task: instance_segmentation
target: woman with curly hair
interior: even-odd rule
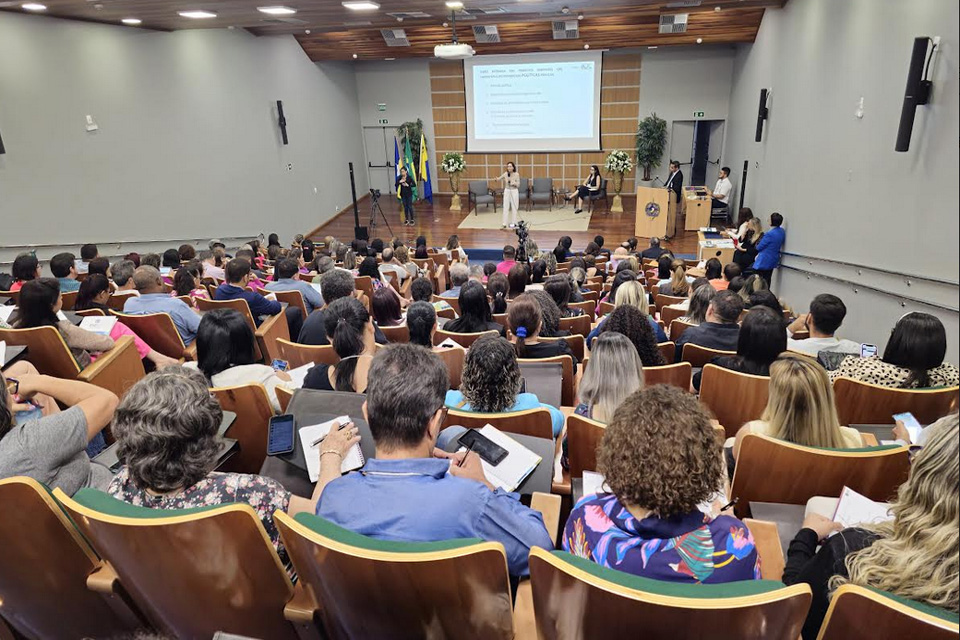
[[[540,335],[544,337],[565,337],[570,335],[570,331],[560,329],[561,310],[551,296],[543,290],[528,291],[526,294],[531,296],[537,301],[541,308],[542,323]]]
[[[656,338],[647,320],[637,308],[632,306],[620,306],[615,309],[601,326],[599,335],[609,332],[615,332],[624,335],[635,347],[643,366],[661,366],[667,364],[658,348]]]
[[[606,567],[648,578],[682,583],[722,583],[760,578],[759,557],[750,532],[742,522],[729,514],[712,517],[698,510],[698,505],[710,499],[723,484],[724,466],[718,441],[706,410],[693,395],[673,386],[658,385],[635,392],[618,407],[606,429],[598,451],[598,468],[605,478],[604,492],[584,496],[573,509],[563,531],[562,549]]]
[[[640,281],[626,281],[617,289],[615,300],[615,308],[626,306],[635,308],[649,325],[654,337],[654,343],[667,342],[667,337],[663,328],[649,313],[649,306],[646,292]],[[591,347],[593,341],[600,333],[609,317],[609,315],[600,318],[598,323],[587,337],[587,346]],[[644,365],[649,366],[645,360]]]
[[[811,585],[813,597],[802,635],[805,640],[815,639],[829,605],[830,592],[846,582],[887,592],[897,596],[957,613],[960,570],[960,509],[958,505],[958,487],[960,476],[958,413],[953,413],[928,427],[926,444],[912,464],[907,481],[901,485],[890,507],[891,521],[845,529],[831,537],[827,536],[841,528],[839,524],[818,514],[809,514],[790,545],[782,581],[788,585],[804,583]]]
[[[561,433],[565,417],[557,408],[544,404],[533,393],[520,393],[523,381],[516,354],[512,345],[507,340],[491,334],[477,339],[466,353],[460,389],[447,391],[445,402],[447,407],[460,411],[487,413],[515,412],[538,408],[546,408],[551,414],[554,438]]]

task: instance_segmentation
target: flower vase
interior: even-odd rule
[[[453,193],[450,209],[452,211],[461,211],[461,205],[460,198],[458,193],[460,184],[460,172],[453,172],[449,174],[449,176],[451,189]]]
[[[619,213],[623,212],[621,192],[623,186],[624,172],[614,172],[613,177],[613,185],[615,193],[611,208],[611,212]]]

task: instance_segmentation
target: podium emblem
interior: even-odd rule
[[[660,215],[661,209],[660,205],[655,202],[648,202],[644,209],[646,215],[650,218],[656,218]]]

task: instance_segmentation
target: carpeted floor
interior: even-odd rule
[[[590,222],[591,214],[585,210],[579,214],[574,214],[574,208],[569,205],[563,208],[555,208],[551,210],[542,207],[536,208],[531,211],[519,211],[519,218],[527,222],[531,231],[559,231],[582,232],[587,230]],[[502,210],[498,208],[495,214],[492,208],[480,207],[478,216],[471,213],[465,217],[458,227],[460,229],[499,229],[502,222]]]

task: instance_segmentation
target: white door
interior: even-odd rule
[[[710,166],[708,169],[708,177],[717,174],[723,165],[723,159],[722,152],[723,150],[725,121],[719,120],[709,122],[709,132],[708,163]]]
[[[690,184],[691,169],[693,158],[693,154],[695,123],[694,121],[678,121],[676,120],[672,122],[672,129],[670,139],[670,159],[679,161],[681,170],[685,177],[685,184]]]
[[[393,129],[385,127],[364,127],[363,130],[368,176],[370,188],[380,189],[383,194],[387,194],[393,191],[395,183],[395,173],[393,139]]]

